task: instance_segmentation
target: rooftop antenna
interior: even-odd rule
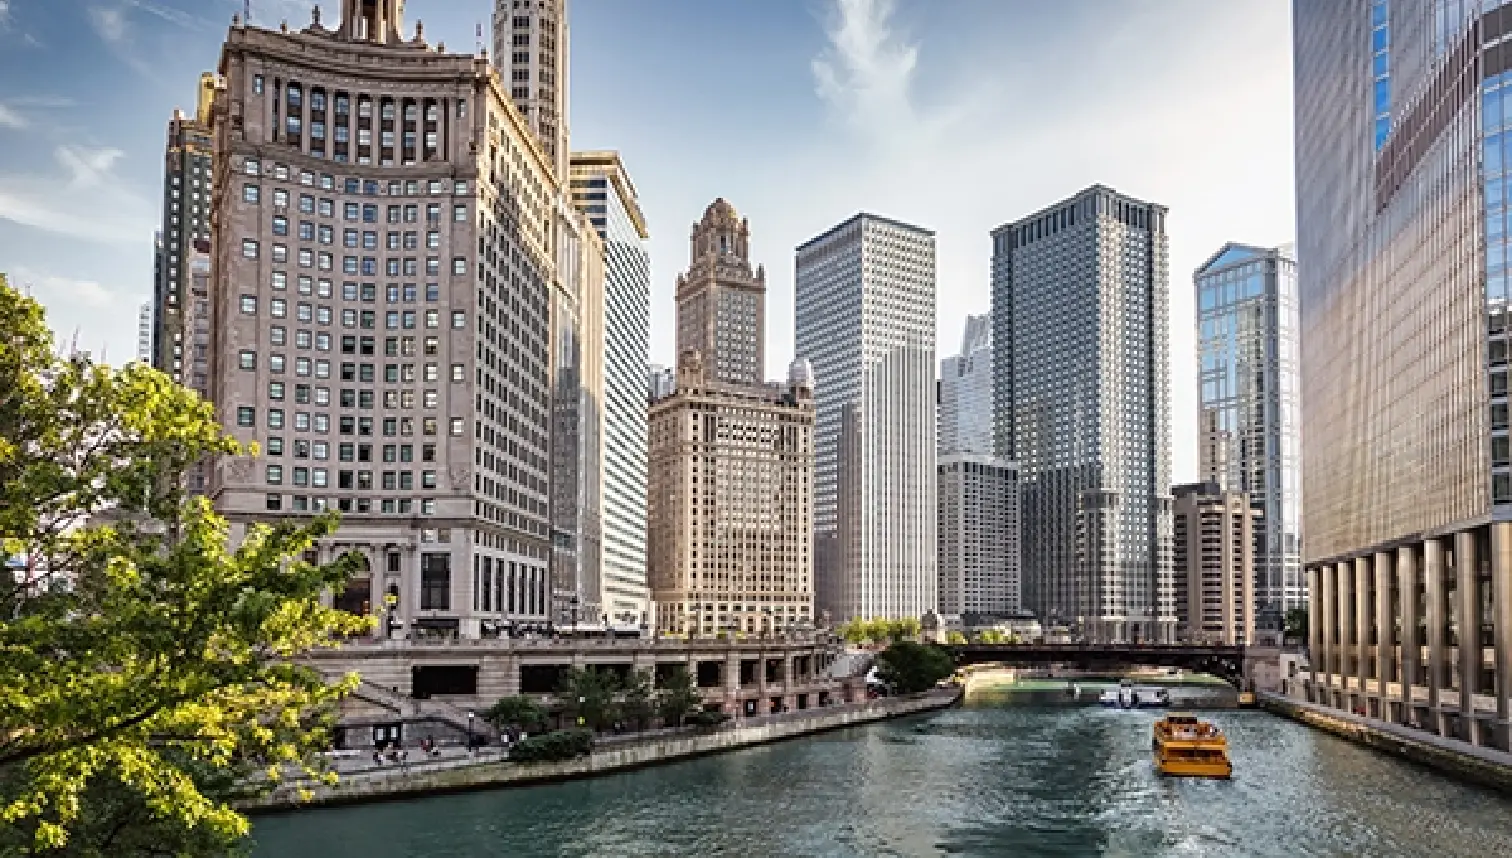
[[[484,50],[483,39],[483,28],[480,20],[476,24],[476,47],[475,51],[476,55],[482,55]]]
[[[244,0],[244,22],[250,25],[252,19],[251,4],[251,0]]]

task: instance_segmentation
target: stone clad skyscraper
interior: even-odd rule
[[[1313,701],[1507,749],[1512,739],[1512,443],[1509,439],[1509,203],[1507,187],[1512,158],[1512,5],[1460,0],[1343,0],[1293,5],[1297,232],[1304,477],[1304,565],[1308,579]]]
[[[1018,463],[1022,478],[1024,601],[1044,623],[1068,623],[1096,642],[1171,641],[1176,633],[1172,570],[1168,378],[1166,209],[1095,185],[1075,196],[992,231],[993,341],[999,454]]]
[[[935,237],[930,230],[862,212],[796,248],[795,354],[813,365],[817,408],[814,534],[820,606],[836,623],[860,616],[917,617],[938,607],[937,551],[935,369]]]
[[[218,417],[231,436],[260,445],[260,456],[223,457],[212,472],[209,495],[238,535],[250,523],[340,509],[340,531],[317,548],[321,560],[355,550],[366,562],[338,599],[339,607],[381,618],[379,629],[395,635],[489,636],[512,624],[544,624],[550,616],[550,298],[558,267],[550,230],[559,190],[550,162],[483,56],[442,53],[403,25],[400,0],[344,0],[340,22],[284,32],[234,23],[223,46],[214,116],[214,206],[211,386]],[[600,254],[592,234],[584,256]]]
[[[692,635],[738,632],[760,634],[812,626],[814,589],[812,543],[814,387],[812,372],[803,360],[793,361],[785,384],[744,381],[746,374],[760,378],[765,371],[751,342],[763,339],[764,276],[748,261],[748,225],[723,198],[714,200],[692,231],[690,269],[678,282],[678,365],[674,390],[652,382],[649,427],[648,568],[660,631]],[[709,358],[724,355],[724,373]]]
[[[199,79],[196,108],[192,116],[176,110],[168,125],[164,164],[162,223],[155,245],[151,364],[184,385],[195,381],[185,366],[195,358],[196,346],[187,336],[185,313],[195,241],[210,241],[213,186],[212,165],[212,110],[216,92],[215,74],[205,73]],[[208,344],[200,343],[199,360],[206,360]]]

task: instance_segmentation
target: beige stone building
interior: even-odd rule
[[[384,615],[384,632],[476,636],[547,620],[550,606],[551,300],[567,250],[556,241],[560,194],[552,162],[483,55],[449,54],[403,26],[400,0],[344,0],[340,22],[328,27],[317,14],[302,31],[257,29],[235,20],[222,51],[215,107],[211,390],[222,424],[241,441],[258,443],[261,455],[221,459],[211,475],[210,495],[235,525],[340,509],[341,531],[317,551],[321,560],[351,549],[367,559],[367,570],[350,583],[339,603],[353,611]],[[579,248],[585,261],[602,255],[589,234]]]
[[[812,373],[805,362],[794,362],[785,385],[731,380],[762,375],[764,275],[748,261],[748,226],[722,198],[711,205],[692,232],[692,264],[678,285],[678,368],[675,392],[651,402],[649,424],[648,573],[660,631],[692,635],[732,632],[763,635],[813,623],[812,530],[814,405]]]
[[[1214,482],[1174,486],[1174,560],[1176,609],[1179,638],[1189,641],[1234,644],[1255,643],[1254,548],[1262,514],[1243,492],[1224,491]]]

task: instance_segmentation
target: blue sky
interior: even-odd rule
[[[988,231],[1096,182],[1170,206],[1174,475],[1179,481],[1195,475],[1195,367],[1192,355],[1191,271],[1226,240],[1275,245],[1293,238],[1289,3],[1270,0],[571,0],[571,126],[574,149],[619,148],[640,194],[653,235],[653,360],[671,362],[673,281],[687,261],[689,228],[713,197],[724,196],[751,220],[753,257],[768,267],[768,375],[781,375],[792,352],[792,249],[860,209],[916,223],[938,231],[939,356],[956,351],[966,314],[988,311]],[[165,125],[175,106],[191,109],[199,72],[214,68],[224,31],[243,0],[0,0],[0,267],[45,302],[58,334],[117,362],[134,354],[137,308],[151,292],[152,233],[157,228]],[[428,39],[471,50],[477,22],[488,28],[489,0],[408,0],[406,20],[424,20]],[[252,0],[254,24],[305,26],[313,3],[303,0]],[[340,3],[326,0],[326,19],[335,19]]]

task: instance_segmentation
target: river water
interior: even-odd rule
[[[1512,854],[1512,801],[1259,711],[1226,711],[1207,715],[1229,734],[1236,776],[1229,782],[1165,779],[1152,772],[1148,742],[1155,712],[981,705],[856,728],[598,779],[258,818],[254,826],[254,857],[381,858],[488,856],[1229,856],[1499,856]]]

